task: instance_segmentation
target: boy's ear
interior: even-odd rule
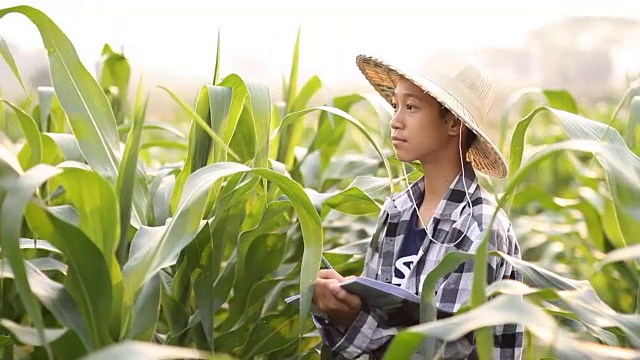
[[[448,113],[446,121],[447,131],[449,135],[458,137],[460,135],[460,131],[462,131],[462,122],[453,115],[454,114]]]

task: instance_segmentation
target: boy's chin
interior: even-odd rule
[[[396,155],[398,160],[405,163],[411,163],[416,161],[418,160],[414,157],[410,156],[406,154],[397,153]]]

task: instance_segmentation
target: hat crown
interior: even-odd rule
[[[479,63],[475,60],[458,54],[445,53],[434,57],[428,60],[424,68],[431,72],[437,72],[453,81],[450,82],[446,81],[441,82],[435,81],[439,86],[453,94],[458,94],[458,99],[470,109],[476,108],[480,113],[476,114],[473,120],[482,121],[486,117],[490,110],[494,100],[494,91],[492,83],[487,73]],[[433,76],[426,75],[427,78],[433,78]],[[464,94],[459,94],[462,88]]]

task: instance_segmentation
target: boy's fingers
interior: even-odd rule
[[[344,278],[338,273],[335,270],[331,269],[321,269],[318,274],[318,278],[323,279],[334,279],[339,281],[340,282],[344,281]]]
[[[352,309],[357,308],[359,309],[361,305],[361,299],[356,295],[350,293],[344,289],[338,284],[330,284],[330,289],[333,295],[339,300],[350,308]]]

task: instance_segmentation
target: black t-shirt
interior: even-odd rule
[[[396,261],[394,265],[394,272],[392,280],[392,284],[402,286],[415,263],[417,259],[417,255],[426,237],[426,230],[421,226],[417,226],[417,212],[414,208],[409,222],[406,228],[405,234],[398,253]]]

